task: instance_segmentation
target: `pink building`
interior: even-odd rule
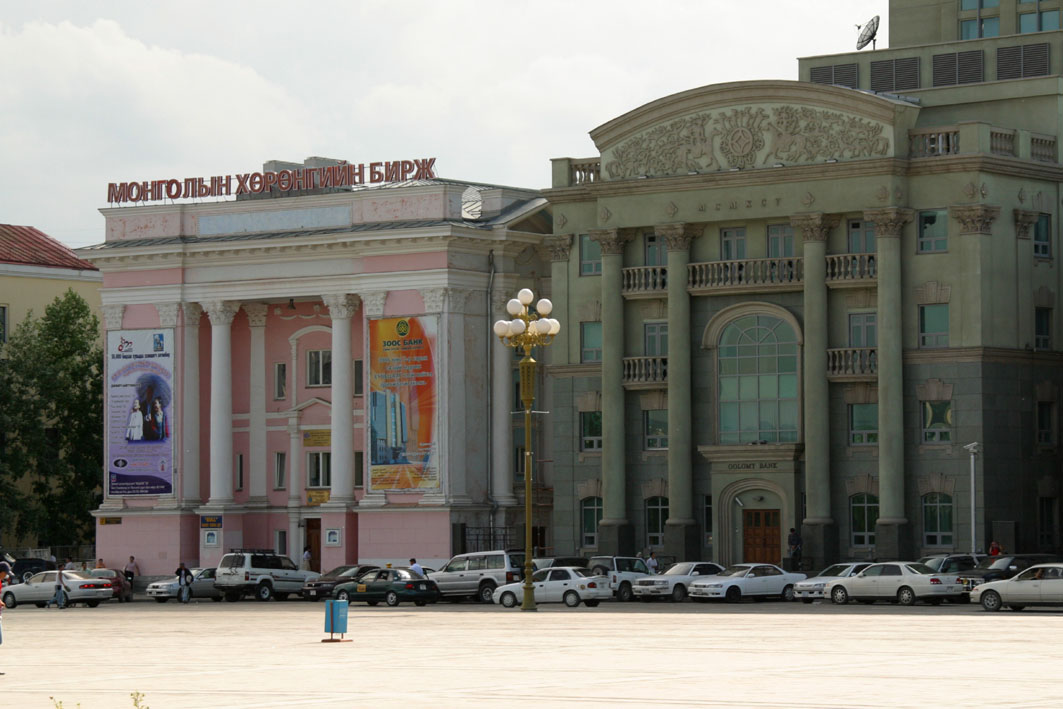
[[[169,573],[180,561],[212,566],[230,547],[270,548],[298,560],[307,545],[318,571],[349,562],[400,562],[412,556],[431,566],[465,547],[467,530],[499,530],[520,516],[513,488],[513,355],[490,335],[490,324],[504,314],[504,302],[523,286],[544,292],[549,265],[540,245],[551,228],[546,202],[533,191],[439,179],[423,179],[388,184],[255,194],[222,201],[105,208],[106,242],[78,252],[101,270],[103,311],[107,332],[105,499],[97,511],[97,553],[111,564],[135,554],[145,574]]]

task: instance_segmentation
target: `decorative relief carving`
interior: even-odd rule
[[[566,216],[562,213],[558,213],[557,222],[558,227],[563,228],[568,220]]]
[[[236,301],[215,300],[201,303],[209,318],[212,325],[230,325],[240,308],[240,303]]]
[[[321,305],[316,303],[312,305],[312,314],[301,314],[286,310],[279,306],[274,307],[274,315],[280,319],[287,321],[295,319],[313,319],[319,317],[324,318],[326,317],[322,311]],[[291,315],[285,315],[286,312],[291,312]]]
[[[1026,197],[1026,193],[1024,188],[1020,188],[1017,194],[1017,198],[1020,203],[1025,203]]]
[[[747,168],[770,163],[802,164],[832,158],[864,158],[887,154],[891,144],[882,124],[834,111],[803,106],[784,106],[767,107],[751,106],[698,113],[657,126],[620,144],[604,167],[612,179],[629,178],[644,175],[669,175],[729,168]]]
[[[359,293],[363,303],[364,312],[367,317],[382,317],[384,313],[385,305],[388,293],[385,291],[376,291],[378,292]]]
[[[917,487],[920,497],[935,492],[944,493],[952,496],[955,492],[956,481],[954,476],[947,476],[940,472],[935,472],[928,475],[921,475],[916,477]]]
[[[846,305],[849,309],[858,309],[875,307],[877,302],[876,294],[870,289],[854,289],[847,294],[845,299]]]
[[[634,234],[633,230],[627,229],[605,229],[601,230],[592,230],[589,232],[591,240],[601,244],[602,255],[619,255],[623,253],[624,247],[627,242],[632,240]]]
[[[107,330],[121,329],[125,307],[125,304],[109,304],[101,306],[101,311],[104,317],[105,326]]]
[[[425,313],[435,313],[442,312],[444,300],[446,293],[446,289],[442,288],[431,288],[427,289],[421,289],[420,291],[424,304]]]
[[[864,211],[864,219],[875,224],[875,232],[876,238],[899,238],[905,225],[913,219],[913,210],[905,208],[893,207],[888,207],[882,209],[868,210]]]
[[[916,288],[916,298],[917,304],[923,305],[928,304],[940,304],[949,302],[951,294],[951,286],[943,285],[935,281],[927,282],[922,286]]]
[[[185,326],[194,327],[198,327],[203,313],[203,309],[198,303],[190,302],[181,303],[184,315],[184,322]]]
[[[600,220],[603,224],[608,222],[612,215],[609,209],[603,205],[600,210],[599,214]]]
[[[844,392],[844,399],[846,404],[874,404],[878,403],[878,389],[877,385],[865,382],[858,382],[846,386]]]
[[[601,411],[601,393],[597,391],[589,391],[577,393],[574,398],[576,406],[578,412],[594,412]]]
[[[595,497],[602,498],[602,486],[600,477],[595,479],[586,480],[579,483],[576,488],[579,500]]]
[[[568,261],[573,243],[573,234],[561,234],[548,237],[544,241],[549,250],[551,261]]]
[[[1024,210],[1017,208],[1013,210],[1016,232],[1016,237],[1020,239],[1029,239],[1031,236],[1030,231],[1030,227],[1038,221],[1040,215],[1038,211]]]
[[[814,204],[816,200],[814,196],[811,192],[807,192],[801,199],[801,203],[807,208],[810,208]]]
[[[965,205],[950,207],[951,216],[959,221],[961,226],[960,234],[979,234],[990,235],[992,231],[992,224],[999,215],[1000,207],[984,205]]]
[[[679,211],[679,207],[671,200],[665,208],[665,210],[669,218],[674,218]]]
[[[260,303],[246,303],[241,307],[247,315],[250,327],[261,327],[265,326],[268,312],[268,306]]]
[[[869,474],[867,474],[845,479],[846,495],[850,497],[856,494],[872,494],[877,496],[879,492],[878,478]]]
[[[576,306],[576,313],[577,317],[580,322],[597,322],[601,320],[601,301],[596,299],[595,300],[583,301]]]
[[[346,319],[351,318],[361,305],[361,301],[357,295],[347,294],[326,294],[321,297],[324,304],[328,309],[331,319]]]
[[[653,390],[642,392],[639,397],[640,409],[644,411],[660,410],[664,410],[668,408],[667,397],[667,392],[664,390]]]
[[[155,304],[155,308],[158,314],[160,322],[160,326],[166,328],[171,328],[176,326],[177,322],[178,312],[180,307],[180,303],[159,303]]]
[[[884,202],[888,200],[890,196],[890,192],[887,186],[883,185],[876,191],[875,195],[875,199]]]
[[[953,385],[944,383],[941,379],[929,379],[924,382],[917,385],[916,390],[917,396],[920,401],[951,401],[953,397]]]
[[[824,241],[828,238],[829,234],[840,222],[840,217],[837,215],[818,213],[794,215],[790,217],[791,226],[800,230],[804,241]]]
[[[682,223],[676,224],[658,225],[654,227],[654,234],[665,241],[667,251],[689,251],[690,245],[697,236],[702,232],[702,228],[690,224]]]
[[[643,499],[647,499],[653,497],[668,497],[668,483],[666,479],[662,478],[655,478],[643,483],[641,487]]]

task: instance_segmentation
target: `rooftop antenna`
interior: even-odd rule
[[[857,29],[862,29],[859,35],[856,46],[857,50],[863,49],[867,44],[871,43],[874,51],[875,47],[876,37],[879,25],[879,17],[877,14],[863,25],[856,25]]]

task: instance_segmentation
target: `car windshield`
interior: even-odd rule
[[[936,570],[925,564],[919,563],[909,563],[904,566],[914,573],[926,575],[937,573]]]
[[[845,575],[850,568],[850,564],[835,564],[821,571],[817,576],[826,577],[840,577]]]
[[[616,568],[618,572],[633,572],[646,574],[650,573],[643,560],[638,558],[616,558]]]
[[[917,563],[924,565],[935,571],[939,571],[946,557],[923,557],[917,560]]]
[[[533,574],[532,579],[533,582],[543,582],[547,580],[547,576],[550,570],[548,568],[543,570],[537,571]]]
[[[718,573],[719,576],[731,576],[740,577],[745,575],[749,571],[749,567],[745,566],[731,566]]]
[[[1006,569],[1014,557],[998,557],[986,557],[978,562],[975,568],[978,569]]]
[[[675,563],[665,571],[665,575],[689,575],[693,567],[693,563]]]

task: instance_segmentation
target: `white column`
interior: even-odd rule
[[[265,360],[265,331],[268,307],[264,304],[258,303],[250,303],[242,306],[248,317],[250,328],[250,356],[249,389],[250,398],[249,427],[249,501],[264,504],[267,498],[267,484],[266,393],[267,380]]]
[[[210,301],[202,304],[210,319],[212,328],[211,355],[210,445],[210,488],[208,505],[222,505],[231,503],[233,499],[232,410],[231,341],[231,324],[239,308],[239,303],[230,301]]]
[[[513,491],[513,470],[512,466],[514,393],[513,378],[513,349],[504,345],[492,333],[487,336],[492,339],[491,355],[492,377],[492,419],[491,423],[492,431],[492,495],[497,505],[512,506],[518,503]],[[498,319],[510,319],[505,307],[508,297],[504,290],[496,290],[492,295],[492,311],[488,319],[489,325]]]
[[[298,526],[301,514],[303,484],[301,472],[301,441],[297,415],[289,418],[288,426],[289,442],[287,486],[288,484],[289,556],[297,565],[301,562],[304,543],[301,535],[302,529]]]
[[[200,431],[199,360],[199,327],[203,309],[199,304],[188,302],[182,304],[184,320],[183,325],[183,343],[181,419],[182,425],[181,433],[182,453],[181,467],[182,475],[182,497],[185,503],[196,505],[201,502],[199,478],[200,474],[199,458],[200,452],[199,439]]]
[[[347,294],[328,294],[321,299],[329,309],[332,320],[331,417],[331,485],[330,502],[349,502],[353,500],[353,393],[351,343],[351,318],[360,305],[358,297]]]
[[[372,469],[371,408],[372,398],[368,389],[364,398],[365,404],[364,412],[366,444],[365,454],[366,458],[365,493],[359,503],[359,507],[380,507],[386,505],[386,495],[382,492],[372,490]],[[388,294],[388,291],[376,291],[359,293],[363,304],[363,331],[368,339],[370,328],[370,320],[383,317]],[[365,366],[369,367],[371,363],[367,360]]]

